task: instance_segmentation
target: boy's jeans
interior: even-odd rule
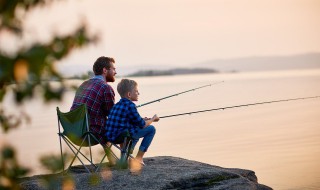
[[[148,126],[142,129],[139,129],[137,133],[133,134],[132,135],[133,140],[132,143],[132,147],[131,149],[133,150],[135,146],[139,139],[139,138],[143,138],[143,139],[139,148],[140,151],[146,152],[152,141],[156,131],[155,127],[151,125]]]

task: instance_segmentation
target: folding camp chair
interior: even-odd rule
[[[121,149],[118,145],[112,143],[108,146],[101,143],[94,135],[89,128],[89,123],[86,105],[84,104],[74,110],[64,113],[60,111],[57,106],[58,125],[61,157],[63,166],[63,172],[68,171],[74,162],[76,158],[79,160],[86,170],[87,172],[91,173],[91,172],[81,159],[83,157],[95,168],[94,172],[97,172],[101,166],[107,154],[115,158],[116,162],[121,164],[121,168],[127,160],[130,155],[128,150],[130,150],[131,142],[130,135],[126,133],[123,137],[124,145]],[[61,139],[63,139],[66,144],[74,154],[73,159],[66,171],[64,165],[64,160],[62,150],[62,143]],[[98,166],[93,163],[91,147],[99,144],[102,146],[105,152],[105,153]],[[120,160],[111,149],[113,145],[121,151],[120,156]],[[89,147],[89,158],[80,150],[84,147]],[[79,158],[79,154],[83,156]]]

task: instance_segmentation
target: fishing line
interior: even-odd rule
[[[160,119],[179,116],[185,115],[189,115],[197,113],[207,112],[221,110],[236,108],[241,107],[251,106],[265,104],[275,103],[288,101],[292,101],[308,99],[320,98],[320,96],[314,96],[312,97],[307,97],[297,98],[289,99],[277,100],[271,101],[261,102],[246,104],[232,106],[217,108],[203,110],[190,112],[183,113],[170,115],[164,116],[159,117]]]
[[[142,104],[136,106],[136,108],[138,108],[152,103],[159,102],[162,100],[170,98],[176,96],[189,92],[197,90],[203,88],[207,87],[221,83],[225,82],[224,81],[221,81],[211,84],[206,85],[195,88],[181,92],[171,95],[158,99]]]

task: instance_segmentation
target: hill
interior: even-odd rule
[[[217,59],[198,63],[194,65],[207,68],[213,68],[221,72],[234,72],[257,71],[280,70],[306,69],[311,69],[320,68],[320,53],[309,53],[307,54],[294,55],[282,56],[267,56],[247,57],[231,59]]]
[[[215,73],[219,72],[213,69],[203,68],[175,68],[177,69],[161,70],[140,70],[131,74],[127,75],[128,76],[130,77],[135,76],[155,76],[172,75],[179,75],[192,74],[211,73]]]

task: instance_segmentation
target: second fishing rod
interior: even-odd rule
[[[210,84],[198,87],[188,90],[174,94],[161,98],[154,100],[153,100],[149,102],[138,105],[135,107],[137,108],[147,105],[157,102],[159,102],[166,99],[181,95],[182,94],[190,92],[203,88],[212,86],[218,84],[225,82],[223,81],[220,81]]]
[[[215,111],[222,110],[238,108],[243,107],[253,106],[265,104],[269,104],[283,102],[293,101],[311,99],[319,99],[320,97],[320,96],[313,96],[311,97],[304,97],[287,99],[275,100],[272,101],[258,102],[246,104],[236,105],[223,107],[217,108],[208,109],[195,111],[189,112],[179,113],[170,115],[162,116],[158,117],[161,119],[174,117],[186,115],[190,115],[200,113]]]

